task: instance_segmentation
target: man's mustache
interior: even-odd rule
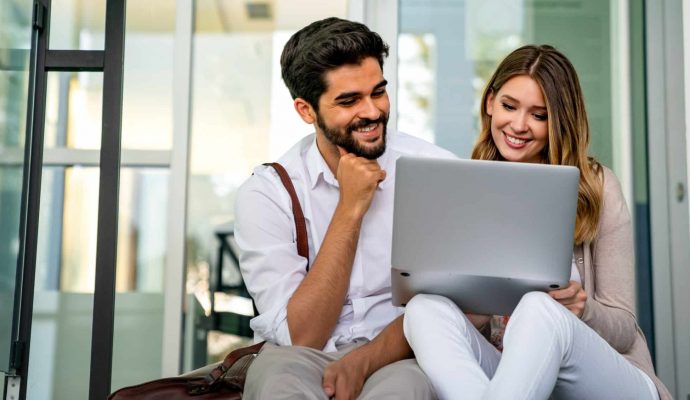
[[[370,119],[366,118],[359,121],[353,124],[352,124],[348,127],[348,131],[353,131],[360,128],[367,126],[371,124],[376,124],[381,123],[385,125],[386,124],[388,119],[387,116],[383,115],[382,116],[376,119]]]

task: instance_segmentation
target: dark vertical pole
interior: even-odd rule
[[[123,78],[125,19],[126,0],[107,0],[103,86],[102,136],[100,156],[100,171],[96,272],[93,317],[89,396],[90,400],[104,400],[110,392],[112,369],[112,359],[114,324],[115,288],[117,243],[120,155],[121,151],[121,125]]]
[[[646,17],[644,0],[632,0],[630,4],[631,48],[631,92],[633,140],[633,146],[634,206],[633,210],[635,223],[635,238],[637,307],[638,322],[646,337],[652,360],[656,362],[653,296],[651,237],[649,162],[648,152],[650,147],[647,128],[648,96],[646,83],[647,79],[646,62],[647,57],[646,40]]]
[[[20,247],[18,257],[17,280],[15,296],[15,304],[19,304],[19,322],[16,333],[11,363],[22,380],[19,395],[20,399],[26,398],[33,305],[40,202],[42,164],[47,82],[47,75],[45,71],[45,59],[49,36],[50,8],[50,0],[34,0],[33,22],[31,57],[27,120],[27,138],[25,144],[25,154],[23,178],[22,209],[20,224]]]

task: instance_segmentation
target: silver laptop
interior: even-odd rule
[[[531,291],[545,291],[567,285],[571,272],[579,174],[579,169],[572,167],[509,162],[401,157],[396,164],[391,280],[394,306],[403,306],[417,293],[444,295],[454,301],[463,311],[482,314],[510,315],[523,295]]]

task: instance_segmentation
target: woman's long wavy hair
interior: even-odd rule
[[[504,160],[494,143],[491,132],[491,117],[487,112],[487,101],[490,95],[496,95],[502,86],[513,77],[524,75],[533,78],[540,87],[546,101],[548,132],[548,143],[541,155],[543,164],[578,166],[580,173],[575,238],[575,244],[593,241],[597,234],[600,210],[602,205],[603,187],[600,177],[601,165],[593,158],[588,156],[589,132],[588,121],[582,92],[576,72],[570,61],[556,49],[548,45],[526,45],[514,51],[503,60],[486,86],[481,103],[481,131],[472,153],[472,159],[493,160]]]

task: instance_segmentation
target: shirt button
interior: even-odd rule
[[[577,262],[578,264],[582,264],[584,260],[582,259],[584,258],[581,257],[577,258]]]

